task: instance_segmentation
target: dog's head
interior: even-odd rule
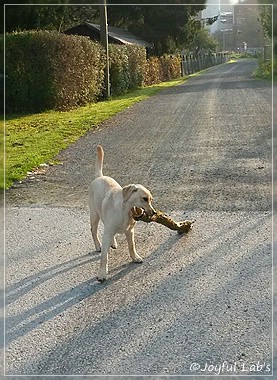
[[[123,202],[127,202],[130,204],[130,208],[135,206],[144,209],[146,213],[150,216],[154,215],[156,212],[151,203],[153,198],[149,190],[139,184],[132,184],[130,185],[124,186],[122,190],[123,196]]]

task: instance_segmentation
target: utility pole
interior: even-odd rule
[[[107,11],[107,5],[106,0],[104,0],[102,4],[100,6],[100,41],[102,45],[104,48],[106,57],[105,68],[105,84],[104,95],[105,99],[110,97],[110,85],[109,64],[109,59],[108,38],[108,32]]]

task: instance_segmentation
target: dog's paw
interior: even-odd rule
[[[116,240],[114,237],[111,247],[113,249],[117,249],[118,247],[118,245]]]
[[[106,278],[101,277],[97,276],[97,281],[101,283],[104,283],[106,280]]]
[[[132,257],[132,261],[136,263],[142,263],[143,261],[143,260],[139,255],[135,255],[137,256]]]
[[[102,283],[107,279],[107,272],[108,274],[107,270],[101,269],[100,268],[97,278],[97,280]]]

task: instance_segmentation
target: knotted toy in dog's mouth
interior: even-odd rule
[[[184,220],[186,221],[177,222],[168,216],[163,212],[159,210],[156,210],[156,213],[151,216],[146,213],[144,209],[137,207],[133,207],[132,210],[132,215],[135,221],[143,221],[148,223],[153,222],[159,223],[167,227],[172,230],[176,230],[179,234],[187,233],[192,228],[194,221]]]

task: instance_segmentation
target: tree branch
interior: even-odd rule
[[[176,230],[179,234],[187,233],[191,229],[194,222],[195,221],[184,220],[186,221],[177,222],[159,210],[156,210],[156,214],[152,216],[147,215],[143,209],[136,207],[135,206],[132,210],[132,215],[134,219],[134,220],[139,221],[148,222],[146,223],[155,222],[161,224],[167,227],[172,230]]]

